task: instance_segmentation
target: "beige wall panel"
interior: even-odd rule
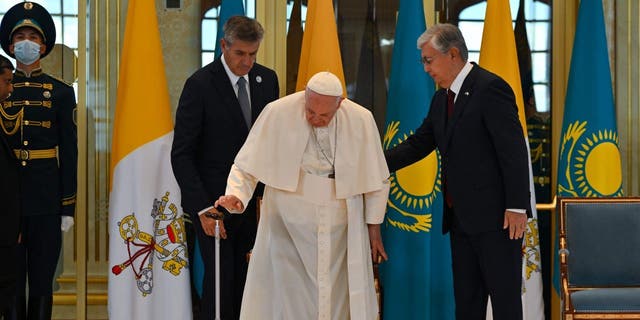
[[[159,27],[162,43],[166,74],[173,115],[174,115],[184,83],[188,77],[200,67],[201,28],[200,5],[201,0],[183,0],[181,9],[165,9],[164,0],[156,0]]]

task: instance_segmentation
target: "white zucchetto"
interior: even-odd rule
[[[307,84],[307,88],[315,92],[322,95],[333,96],[342,96],[343,92],[342,84],[338,77],[333,74],[325,71],[317,73],[309,79]]]

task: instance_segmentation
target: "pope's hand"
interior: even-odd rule
[[[368,224],[368,230],[370,242],[372,259],[374,264],[380,263],[389,259],[384,248],[381,236],[380,228],[380,224]]]
[[[66,232],[71,229],[71,228],[74,224],[74,218],[70,216],[62,216],[61,219],[61,230],[64,232]]]
[[[222,195],[224,196],[220,196],[218,200],[214,203],[214,207],[222,206],[231,212],[240,212],[244,211],[244,205],[240,199],[233,195]]]

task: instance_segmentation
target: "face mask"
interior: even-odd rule
[[[32,41],[28,40],[23,40],[14,44],[14,52],[16,60],[25,65],[31,65],[40,58],[40,45]]]

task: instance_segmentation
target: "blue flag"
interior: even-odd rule
[[[437,151],[422,160],[391,175],[391,187],[386,218],[382,226],[383,240],[390,260],[381,264],[380,272],[384,293],[383,320],[435,319],[444,320],[454,319],[454,305],[449,238],[441,233],[443,211],[440,174],[440,156]],[[386,127],[383,142],[385,150],[391,148],[405,140],[422,122],[427,113],[435,88],[434,80],[422,69],[421,54],[416,45],[417,39],[426,29],[422,0],[401,0],[394,44],[389,85]]]
[[[559,144],[558,181],[557,193],[559,197],[613,197],[622,195],[621,157],[618,146],[618,138],[606,36],[602,4],[601,0],[581,0],[579,9],[567,90],[562,131]],[[555,253],[553,279],[555,290],[559,292],[558,234],[556,221]]]
[[[217,34],[215,44],[215,58],[220,57],[221,53],[220,41],[224,36],[224,32],[223,27],[226,22],[230,17],[238,15],[245,15],[243,0],[223,0],[220,6],[218,21]]]

